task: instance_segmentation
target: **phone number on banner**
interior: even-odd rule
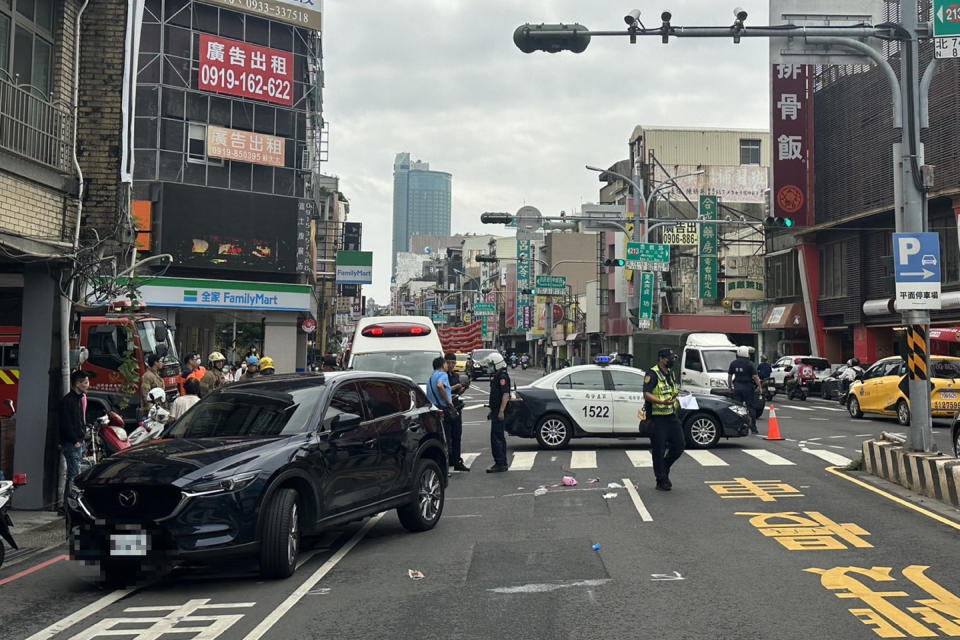
[[[292,103],[291,84],[289,80],[274,78],[266,78],[261,74],[247,71],[237,72],[232,69],[222,69],[212,65],[202,65],[200,71],[201,84],[227,90],[241,90],[267,100],[287,104]]]

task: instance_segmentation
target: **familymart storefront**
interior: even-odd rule
[[[303,320],[317,318],[317,301],[310,285],[295,284],[157,277],[144,279],[139,287],[140,295],[150,313],[165,319],[174,330],[179,353],[201,352],[204,361],[213,350],[221,351],[232,362],[238,361],[252,349],[273,359],[278,373],[301,371],[306,369],[307,345],[312,334],[302,331]]]

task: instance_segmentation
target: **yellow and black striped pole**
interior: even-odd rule
[[[929,380],[928,369],[928,356],[927,327],[924,325],[910,325],[907,330],[908,362],[909,376],[911,380],[924,381]]]

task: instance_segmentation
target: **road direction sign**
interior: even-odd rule
[[[442,314],[434,314],[432,317],[432,321],[436,324],[445,324],[447,321],[447,316]]]
[[[643,271],[668,271],[670,267],[670,246],[666,244],[648,243],[638,243],[628,242],[626,253],[626,268]]]
[[[496,303],[481,302],[473,304],[473,314],[478,317],[492,317],[497,315]]]
[[[566,276],[537,275],[536,278],[536,292],[538,296],[545,296],[550,295],[561,296],[566,294]]]
[[[894,271],[896,290],[895,306],[896,310],[911,309],[941,309],[941,271],[939,233],[893,233]]]
[[[960,3],[956,0],[933,0],[933,34],[935,38],[951,36],[960,36]]]
[[[582,232],[592,232],[609,231],[617,229],[626,222],[626,214],[625,207],[621,205],[597,204],[588,203],[581,206],[581,216],[586,217],[591,219],[580,221],[580,228]],[[611,225],[611,220],[615,223]]]
[[[943,59],[946,58],[960,58],[960,36],[945,37],[937,38],[933,39],[935,50],[935,57]]]

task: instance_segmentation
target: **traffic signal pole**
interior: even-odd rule
[[[921,123],[928,126],[927,101],[926,95],[936,63],[931,63],[922,79],[919,72],[919,38],[931,38],[933,34],[929,24],[919,24],[917,0],[900,0],[900,23],[875,26],[816,26],[783,25],[759,27],[745,27],[746,12],[738,9],[734,23],[728,27],[686,27],[670,25],[670,12],[662,13],[663,24],[656,28],[645,28],[635,16],[627,30],[592,31],[579,24],[525,24],[514,30],[514,42],[523,52],[543,51],[554,53],[565,50],[581,53],[586,49],[592,36],[628,37],[632,43],[639,37],[659,37],[665,45],[672,38],[731,38],[735,44],[745,37],[779,38],[802,38],[811,43],[819,42],[843,46],[870,57],[887,77],[892,89],[894,128],[901,128],[901,140],[894,148],[895,169],[894,178],[897,200],[895,204],[896,232],[926,232],[928,225],[924,209],[930,180],[929,169],[924,171],[920,133]],[[908,385],[911,415],[910,449],[928,452],[935,449],[932,428],[928,340],[929,310],[905,310],[900,314],[907,329],[907,345]],[[899,42],[901,49],[899,79],[885,58],[864,43],[865,38]],[[803,63],[802,56],[796,62]]]

